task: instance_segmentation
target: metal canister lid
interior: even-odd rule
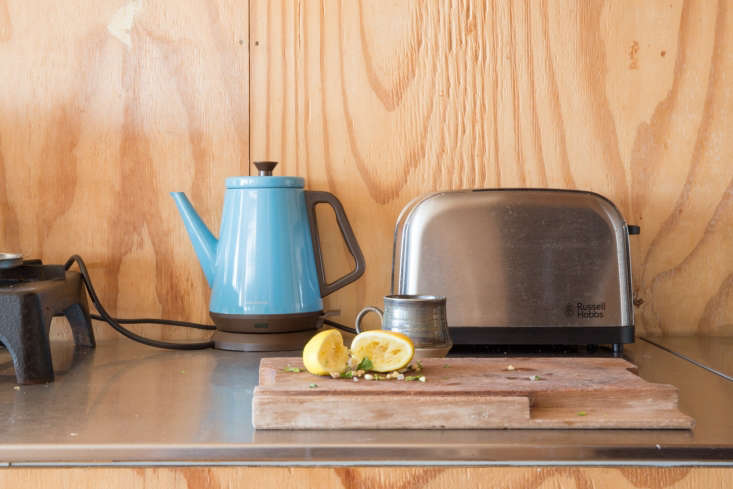
[[[23,254],[12,253],[0,252],[0,269],[6,269],[13,268],[22,264],[23,262]]]

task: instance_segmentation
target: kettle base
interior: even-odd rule
[[[316,329],[322,325],[323,311],[318,311],[303,313],[254,315],[224,314],[210,311],[210,316],[219,331],[234,333],[245,333],[264,334],[285,333]]]
[[[216,331],[212,337],[215,349],[251,352],[260,351],[280,351],[301,350],[307,342],[317,331],[316,328],[311,330],[283,333],[235,333],[220,331]]]

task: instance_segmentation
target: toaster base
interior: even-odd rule
[[[520,326],[504,327],[451,327],[448,328],[454,345],[572,345],[607,344],[620,345],[634,342],[635,326],[560,327],[556,326],[536,327],[524,327]]]

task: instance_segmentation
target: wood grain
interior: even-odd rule
[[[249,172],[248,121],[248,4],[231,0],[201,0],[173,4],[123,0],[50,2],[0,0],[0,63],[4,69],[0,91],[0,249],[22,252],[26,256],[60,264],[75,252],[85,259],[99,294],[110,311],[123,317],[164,317],[208,323],[208,289],[169,192],[186,190],[206,222],[217,230],[225,177]],[[152,325],[135,328],[157,337],[201,336],[201,332],[162,330]],[[105,325],[97,331],[98,338],[119,337]]]
[[[413,197],[439,189],[524,186],[591,189],[612,198],[630,223],[641,224],[643,233],[631,241],[637,324],[642,333],[733,335],[733,97],[729,81],[733,72],[733,12],[730,1],[583,2],[578,0],[381,2],[198,0],[177,4],[124,0],[47,2],[0,0],[0,241],[0,248],[57,263],[78,252],[86,259],[103,302],[119,316],[154,316],[208,322],[208,288],[168,193],[186,190],[211,228],[218,230],[225,176],[249,173],[249,159],[281,159],[283,173],[305,176],[310,188],[330,190],[342,200],[369,264],[364,278],[327,298],[326,307],[342,310],[341,320],[350,323],[361,306],[380,303],[389,286],[393,227],[400,209]],[[321,220],[328,278],[351,269],[351,260],[329,215]],[[140,326],[135,329],[164,337],[200,337],[202,333]],[[97,337],[118,337],[103,326]]]
[[[388,292],[393,231],[398,212],[414,197],[434,190],[476,187],[551,187],[593,190],[613,199],[629,223],[641,224],[642,235],[631,239],[637,326],[641,333],[733,335],[733,95],[729,82],[733,69],[733,10],[729,1],[586,2],[570,0],[551,2],[452,1],[414,2],[274,2],[251,0],[251,108],[250,143],[252,158],[282,160],[285,173],[303,175],[311,188],[330,190],[342,200],[365,254],[368,271],[362,280],[330,296],[327,305],[342,310],[342,320],[350,322],[362,305],[381,304],[381,297]],[[338,242],[338,231],[325,226],[322,233],[334,236],[325,255],[333,270],[348,271],[348,256]]]
[[[51,487],[83,489],[96,487],[135,489],[175,488],[180,489],[208,488],[215,489],[241,486],[284,489],[306,487],[316,487],[324,489],[371,489],[392,488],[407,489],[499,487],[509,489],[537,489],[550,487],[561,489],[690,489],[733,486],[733,470],[728,468],[680,467],[624,467],[620,468],[600,467],[585,468],[577,467],[328,467],[220,467],[101,468],[0,468],[0,486],[21,489],[30,489]]]
[[[532,429],[563,428],[633,428],[688,429],[693,428],[694,420],[678,410],[678,389],[671,385],[647,382],[632,372],[636,366],[621,358],[511,358],[511,369],[506,358],[427,358],[422,360],[425,382],[401,380],[381,381],[334,379],[328,376],[318,378],[305,371],[299,358],[261,358],[259,369],[259,384],[254,390],[252,405],[252,424],[257,429],[430,429],[523,428]],[[300,372],[286,371],[289,366],[302,368]]]

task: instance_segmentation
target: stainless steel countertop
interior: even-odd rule
[[[668,337],[644,337],[643,340],[670,351],[687,360],[711,371],[733,382],[733,337]]]
[[[638,365],[640,375],[649,381],[671,383],[680,388],[680,409],[697,420],[695,430],[423,430],[343,431],[255,431],[251,425],[251,398],[261,354],[210,350],[186,352],[164,351],[123,340],[100,344],[95,350],[76,349],[65,343],[53,344],[53,355],[57,378],[52,384],[16,387],[8,352],[0,352],[0,465],[155,465],[159,464],[248,465],[421,465],[425,464],[488,465],[602,464],[665,465],[690,464],[733,465],[733,427],[730,411],[733,406],[733,383],[642,340],[627,347],[627,357]]]

